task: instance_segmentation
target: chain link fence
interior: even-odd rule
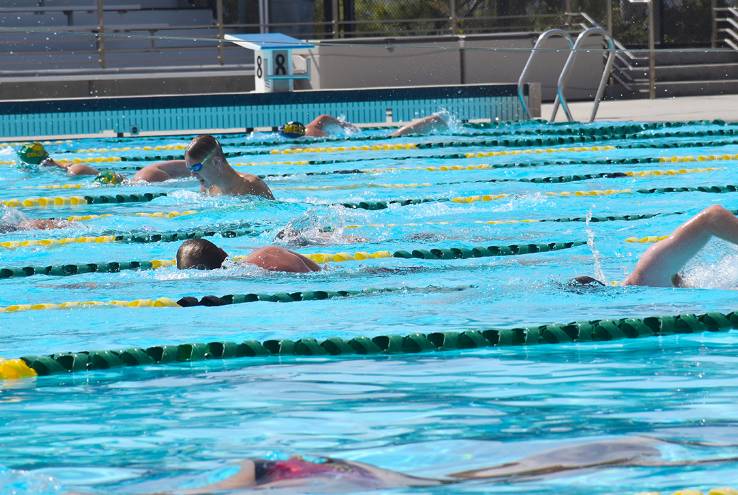
[[[632,3],[627,0],[276,0],[223,0],[224,22],[243,32],[260,32],[260,11],[265,5],[268,12],[268,30],[311,39],[401,36],[428,36],[450,34],[467,34],[517,32],[540,32],[550,28],[581,29],[579,12],[584,12],[604,27],[611,28],[614,37],[627,46],[636,48],[646,46],[648,37],[645,3]],[[712,38],[712,7],[736,7],[738,0],[655,0],[657,46],[665,48],[709,46]],[[214,7],[218,0],[189,0],[203,2]]]

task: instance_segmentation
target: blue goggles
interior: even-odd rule
[[[200,162],[192,164],[193,165],[187,166],[191,173],[192,172],[198,172],[203,169],[204,164],[212,158],[215,153],[215,150],[213,150],[207,154]]]

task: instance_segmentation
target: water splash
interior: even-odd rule
[[[593,230],[590,226],[590,222],[593,215],[591,208],[586,215],[585,228],[587,235],[587,244],[591,251],[593,258],[595,278],[607,285],[609,283],[602,269],[602,265],[601,254],[595,244],[595,235]]]

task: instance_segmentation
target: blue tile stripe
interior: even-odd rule
[[[389,109],[395,121],[407,121],[444,109],[463,120],[482,119],[519,120],[523,114],[517,99],[515,86],[507,84],[478,85],[310,91],[273,94],[245,93],[241,94],[73,99],[62,100],[0,101],[0,137],[96,134],[106,131],[129,133],[134,127],[139,131],[165,131],[267,127],[277,126],[289,120],[309,121],[321,113],[337,115],[355,123],[384,123]]]

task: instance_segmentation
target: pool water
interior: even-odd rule
[[[738,252],[725,242],[715,241],[687,268],[686,281],[703,289],[610,287],[594,291],[573,291],[564,284],[575,275],[594,274],[608,283],[622,280],[650,244],[626,239],[666,235],[691,215],[714,203],[737,209],[735,193],[682,191],[638,193],[639,189],[737,185],[738,126],[717,122],[647,125],[613,123],[554,125],[533,122],[484,126],[459,126],[447,134],[384,140],[385,130],[369,130],[345,140],[299,144],[323,150],[271,153],[296,148],[273,134],[220,137],[238,171],[264,175],[277,200],[201,196],[193,179],[154,185],[105,186],[58,172],[8,164],[0,166],[0,199],[161,192],[167,194],[148,202],[19,209],[29,218],[107,215],[77,222],[65,229],[1,234],[0,242],[249,227],[250,235],[209,238],[232,255],[246,254],[253,248],[276,243],[306,254],[584,241],[589,244],[554,252],[463,260],[375,259],[326,264],[323,272],[302,275],[271,273],[238,264],[215,272],[177,271],[174,267],[57,277],[44,275],[0,280],[0,307],[24,304],[322,290],[403,289],[331,300],[184,308],[86,308],[0,313],[0,357],[197,342],[368,336],[515,327],[570,321],[735,310]],[[451,486],[387,489],[393,493],[624,493],[737,484],[738,461],[698,462],[738,457],[735,414],[738,332],[725,332],[616,341],[386,356],[249,358],[118,369],[4,382],[0,389],[0,493],[151,493],[203,486],[244,458],[279,458],[291,455],[338,457],[418,476],[447,479],[450,473],[498,465],[559,448],[628,439],[653,441],[659,453],[620,466],[590,467],[585,453],[566,472],[463,481]],[[174,258],[179,242],[134,243],[112,242],[2,248],[1,268]],[[150,163],[153,157],[180,154],[189,137],[57,141],[46,146],[56,159],[103,159],[91,164],[115,170]],[[375,210],[346,208],[343,203],[423,198],[435,201]],[[641,220],[545,222],[515,221],[657,213]],[[302,492],[327,493],[330,482],[301,487]],[[297,233],[291,244],[276,235],[288,225]],[[0,163],[16,159],[12,148],[0,148]],[[416,144],[412,149],[376,149],[381,144]],[[665,162],[626,163],[626,159],[661,157]],[[599,175],[574,181],[530,179]],[[548,140],[563,136],[582,140],[553,145]],[[447,200],[492,194],[487,201]],[[498,155],[466,158],[463,154],[494,151]],[[172,218],[140,215],[188,211]],[[332,161],[336,163],[288,164],[283,162]],[[508,139],[508,146],[490,141]]]

